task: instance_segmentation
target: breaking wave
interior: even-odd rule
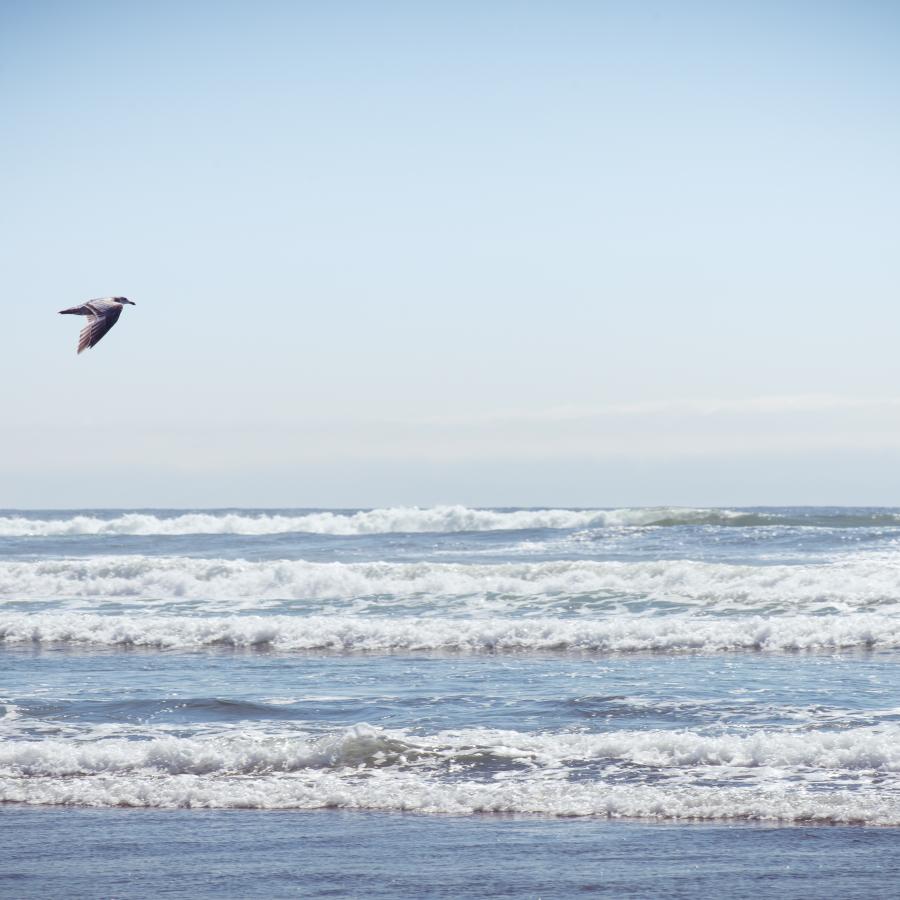
[[[68,613],[0,613],[0,642],[188,650],[206,648],[266,649],[281,652],[447,652],[486,653],[573,652],[610,653],[662,652],[809,651],[866,649],[900,650],[900,617],[873,613],[763,617],[637,616],[622,615],[592,619],[522,618],[361,617],[349,615],[307,616],[209,616],[105,615]]]
[[[329,511],[263,512],[230,511],[169,513],[155,512],[128,512],[117,514],[51,515],[43,518],[19,514],[0,517],[0,537],[95,535],[170,535],[215,534],[260,535],[287,533],[310,533],[334,535],[355,535],[401,533],[444,533],[544,529],[573,529],[594,527],[708,525],[730,526],[805,525],[838,527],[900,525],[900,516],[895,512],[879,510],[851,515],[810,510],[793,514],[722,509],[666,507],[580,510],[576,509],[530,509],[500,510],[469,508],[457,505],[428,508],[402,507],[342,512]]]
[[[614,510],[610,511],[553,509],[501,511],[467,508],[460,505],[430,508],[386,508],[343,513],[330,511],[289,514],[226,512],[196,512],[166,515],[136,512],[110,517],[78,515],[67,518],[34,519],[21,516],[0,518],[0,535],[11,536],[96,535],[158,535],[225,534],[259,535],[296,532],[341,535],[401,533],[426,533],[536,529],[566,529],[615,524],[651,524],[654,519],[670,519],[680,513],[676,510]],[[713,511],[681,510],[686,522],[708,515]]]
[[[232,809],[342,809],[396,811],[460,815],[494,813],[568,817],[630,818],[687,821],[741,820],[778,823],[900,825],[900,801],[873,791],[839,790],[828,793],[799,786],[717,788],[694,785],[663,786],[566,783],[563,790],[558,781],[510,780],[495,783],[475,782],[444,783],[412,773],[377,773],[368,779],[351,781],[325,772],[290,778],[271,777],[229,781],[201,776],[96,776],[88,779],[54,778],[27,780],[0,779],[0,802],[39,805],[114,807]]]
[[[296,772],[311,768],[338,770],[363,767],[413,766],[443,769],[457,765],[471,772],[494,775],[497,765],[551,767],[598,763],[606,767],[625,764],[671,771],[683,768],[789,768],[900,773],[900,729],[897,725],[829,731],[758,730],[749,735],[727,734],[708,735],[690,731],[664,730],[614,731],[599,733],[533,733],[483,728],[462,729],[427,735],[379,728],[363,723],[315,737],[301,731],[271,733],[258,729],[185,737],[154,729],[136,729],[131,737],[108,737],[110,726],[86,729],[74,739],[45,738],[39,741],[9,741],[0,746],[0,774],[29,777],[90,775],[146,771],[176,775],[250,775]]]
[[[233,808],[338,808],[406,810],[435,813],[513,812],[558,816],[647,817],[663,819],[745,819],[761,821],[900,824],[900,744],[896,727],[801,733],[766,731],[747,736],[728,734],[711,736],[691,732],[629,731],[594,734],[539,734],[473,729],[421,736],[362,725],[325,735],[245,733],[184,737],[155,733],[126,738],[101,736],[6,743],[0,749],[0,802],[105,806]]]
[[[337,600],[343,598],[493,598],[501,609],[507,597],[546,598],[549,604],[566,597],[634,598],[722,607],[723,611],[741,608],[775,611],[799,611],[807,607],[823,609],[867,607],[900,602],[900,557],[863,559],[811,565],[747,566],[679,560],[660,560],[649,562],[577,561],[483,564],[451,563],[318,563],[299,560],[257,561],[171,557],[111,556],[76,559],[0,562],[0,600],[63,600],[71,598],[92,602],[107,599],[219,601],[250,609],[264,601]]]

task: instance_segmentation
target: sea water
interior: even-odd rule
[[[817,878],[841,879],[850,862],[871,859],[840,892],[885,892],[899,874],[894,861],[900,818],[900,511],[889,509],[475,509],[444,507],[367,510],[180,510],[0,512],[0,845],[6,858],[0,892],[135,896],[161,889],[159,863],[142,875],[141,860],[168,859],[189,893],[421,896],[431,892],[561,896],[572,891],[694,892],[730,877],[733,892],[809,895]],[[288,845],[294,851],[283,882],[246,881],[247,872]],[[435,869],[448,846],[458,846],[453,873],[423,882],[418,865]],[[205,833],[207,851],[173,836]],[[254,864],[240,858],[242,842],[256,845]],[[76,849],[99,845],[93,868]],[[133,878],[108,862],[123,852]],[[563,876],[558,852],[572,852]],[[356,870],[383,873],[356,882]]]

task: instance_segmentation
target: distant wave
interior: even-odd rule
[[[719,618],[683,615],[653,616],[616,616],[605,619],[505,618],[454,618],[327,616],[215,616],[101,615],[86,613],[0,613],[0,642],[118,647],[129,646],[159,649],[242,648],[266,649],[283,652],[399,652],[424,651],[483,653],[564,652],[628,653],[647,652],[807,651],[900,648],[900,617],[875,613]]]
[[[552,604],[565,597],[628,598],[718,606],[727,611],[740,607],[765,607],[766,611],[798,611],[803,605],[826,609],[900,603],[900,559],[870,559],[813,565],[748,566],[678,560],[643,562],[555,561],[535,563],[464,564],[460,563],[317,563],[298,560],[260,561],[174,557],[109,556],[82,559],[0,562],[0,600],[96,601],[101,599],[166,600],[209,604],[210,612],[220,608],[212,600],[252,609],[264,601],[295,600],[351,600],[357,598],[489,598],[501,605],[504,598],[545,598]]]
[[[67,518],[33,519],[21,516],[0,518],[0,535],[11,536],[242,534],[257,535],[297,532],[342,535],[355,535],[397,533],[449,533],[473,531],[540,529],[567,529],[616,524],[651,524],[655,518],[669,520],[682,513],[686,520],[709,515],[710,511],[642,510],[583,511],[562,509],[499,511],[452,506],[430,508],[390,508],[346,513],[326,511],[298,515],[194,512],[168,516],[148,513],[127,513],[109,518],[87,515],[74,515]]]
[[[793,822],[900,824],[897,773],[900,769],[900,744],[896,727],[832,732],[784,732],[770,729],[746,736],[730,734],[711,736],[690,732],[626,731],[597,734],[536,734],[476,729],[422,736],[359,725],[317,737],[302,733],[267,734],[256,730],[191,737],[148,733],[135,740],[99,734],[4,743],[0,748],[0,802],[101,806],[235,808],[335,808],[405,810],[436,813],[512,812],[562,816],[648,817],[663,819],[740,819]],[[835,788],[832,778],[851,779],[866,777],[851,790]],[[578,779],[561,781],[567,771],[582,772]]]
[[[600,510],[530,509],[503,511],[452,506],[430,508],[402,507],[350,512],[327,511],[300,513],[190,512],[175,514],[131,512],[116,515],[76,514],[38,518],[22,515],[0,516],[0,537],[43,537],[77,535],[170,535],[215,534],[260,535],[287,533],[309,533],[339,535],[355,535],[401,533],[449,533],[512,530],[552,529],[580,529],[593,527],[706,525],[717,526],[815,525],[836,527],[900,525],[900,516],[888,511],[787,514],[771,512],[743,512],[739,510],[667,507]]]

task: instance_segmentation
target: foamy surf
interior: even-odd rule
[[[18,516],[0,517],[0,535],[19,536],[106,535],[169,535],[214,534],[260,535],[296,532],[335,535],[351,535],[537,529],[564,529],[606,524],[611,514],[599,511],[547,510],[521,510],[508,512],[472,509],[460,505],[425,509],[400,507],[349,512],[311,512],[302,514],[192,513],[164,515],[134,512],[108,518],[82,515],[47,519],[35,519]]]
[[[804,565],[735,565],[674,559],[639,562],[556,561],[535,563],[318,563],[301,560],[250,561],[238,559],[199,559],[179,557],[99,556],[83,559],[0,562],[0,600],[99,601],[109,599],[189,601],[200,609],[206,601],[219,601],[247,608],[264,601],[380,599],[384,604],[399,598],[478,598],[515,613],[515,598],[544,598],[556,608],[567,597],[594,597],[600,600],[646,598],[664,604],[674,602],[717,608],[724,612],[762,607],[767,611],[802,611],[805,606],[827,609],[900,603],[900,558],[851,559],[845,562]],[[212,612],[222,605],[208,604]]]
[[[789,822],[900,824],[900,754],[896,730],[854,729],[850,731],[707,736],[688,732],[614,732],[606,734],[527,734],[480,729],[423,736],[360,725],[325,736],[253,733],[189,738],[147,735],[144,740],[82,736],[77,740],[46,740],[0,748],[0,802],[106,807],[311,809],[322,808],[398,810],[458,814],[502,812],[562,816],[629,817],[696,820],[737,819]]]
[[[0,642],[8,644],[132,647],[166,650],[191,650],[209,648],[264,649],[281,652],[347,652],[388,653],[411,652],[507,653],[563,652],[596,653],[658,653],[764,651],[892,650],[900,648],[900,616],[872,613],[767,617],[616,616],[598,620],[536,618],[439,618],[336,615],[322,616],[213,616],[101,615],[81,613],[0,613]]]
[[[608,769],[626,765],[658,769],[660,774],[682,774],[681,770],[749,770],[744,774],[772,775],[767,769],[801,769],[808,778],[815,772],[886,774],[900,773],[900,726],[864,727],[831,731],[760,729],[747,733],[706,734],[685,730],[612,731],[596,733],[534,733],[484,728],[457,729],[428,735],[401,729],[384,729],[362,723],[318,736],[301,729],[273,731],[247,725],[235,733],[219,730],[189,738],[157,726],[124,728],[125,737],[109,736],[117,730],[107,726],[77,729],[71,737],[11,742],[0,745],[0,775],[16,777],[83,776],[140,771],[174,775],[252,775],[320,769],[336,770],[399,767],[444,769],[458,767],[494,778],[497,766],[547,770],[596,764]]]
[[[787,517],[776,513],[703,508],[663,507],[580,510],[562,508],[505,510],[472,508],[455,505],[428,508],[398,507],[342,512],[330,511],[249,513],[241,511],[168,513],[156,512],[126,512],[116,515],[60,514],[49,517],[10,515],[0,517],[0,536],[39,537],[85,535],[201,535],[205,534],[266,535],[285,533],[307,533],[344,536],[401,533],[447,533],[549,529],[579,529],[595,527],[636,527],[692,525],[751,526],[782,524],[814,524],[820,520],[814,516]],[[897,515],[886,513],[879,517],[863,516],[853,523],[835,518],[835,525],[889,523],[900,524]]]
[[[87,780],[51,778],[32,783],[0,778],[0,802],[34,805],[176,809],[336,809],[396,811],[458,815],[501,813],[562,817],[632,818],[683,821],[739,820],[791,824],[842,824],[900,826],[900,803],[893,797],[847,790],[826,794],[800,787],[716,789],[698,786],[655,787],[648,785],[569,784],[511,781],[494,784],[465,782],[445,784],[413,774],[378,773],[365,780],[351,781],[325,773],[289,778],[270,777],[230,783],[202,776],[133,776],[125,779],[100,775]]]

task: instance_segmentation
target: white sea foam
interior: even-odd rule
[[[339,535],[355,535],[397,533],[427,533],[537,529],[566,529],[609,526],[643,526],[657,524],[724,524],[745,519],[749,514],[728,510],[667,507],[602,510],[530,509],[504,511],[470,508],[456,505],[429,508],[397,507],[344,513],[327,511],[292,514],[228,512],[194,512],[170,515],[136,512],[107,517],[86,514],[38,519],[19,515],[0,517],[0,536],[133,535],[243,534],[256,535],[298,532]],[[777,516],[750,515],[754,521],[778,521]]]
[[[544,770],[597,761],[606,766],[630,765],[663,770],[734,769],[795,769],[869,773],[900,773],[900,725],[822,731],[762,729],[746,734],[706,734],[690,731],[656,730],[629,730],[592,733],[535,733],[483,728],[456,729],[423,736],[401,729],[382,729],[363,723],[318,736],[296,730],[269,731],[251,727],[190,737],[176,736],[157,726],[130,729],[130,738],[108,736],[115,725],[83,727],[73,738],[6,742],[0,746],[0,774],[19,777],[72,776],[147,771],[176,775],[191,774],[255,775],[318,769],[346,770],[362,767],[417,766],[446,771],[447,764],[468,767],[526,764]]]
[[[460,652],[590,652],[613,653],[656,652],[803,651],[900,648],[900,617],[876,613],[850,613],[835,615],[701,617],[682,614],[662,616],[619,615],[594,619],[454,617],[320,615],[312,616],[216,616],[100,615],[87,613],[59,612],[37,614],[2,612],[0,616],[0,642],[170,649],[230,648],[263,648],[283,652],[392,652],[415,651]]]
[[[896,728],[856,729],[839,732],[761,732],[754,734],[708,736],[690,732],[629,731],[600,734],[530,734],[479,729],[420,736],[359,726],[326,736],[245,733],[189,738],[147,735],[143,741],[114,738],[9,742],[0,747],[0,802],[102,806],[304,808],[338,807],[449,813],[510,812],[568,816],[650,817],[672,819],[725,819],[900,824],[900,745]],[[588,765],[587,774],[571,780],[568,773]],[[653,784],[645,778],[648,771],[657,773]]]
[[[103,726],[77,734],[77,739],[7,742],[0,746],[0,773],[19,776],[88,775],[146,770],[171,774],[211,774],[246,775],[296,771],[311,768],[341,768],[378,764],[379,760],[395,759],[411,746],[383,731],[364,724],[313,739],[302,733],[274,735],[254,731],[189,738],[157,733],[162,729],[144,730],[134,729],[131,734],[145,739],[107,738],[111,726]]]
[[[673,560],[632,563],[584,561],[484,564],[440,563],[315,563],[299,560],[255,561],[172,557],[110,556],[78,559],[0,562],[0,599],[25,600],[105,599],[223,601],[246,609],[266,600],[326,600],[359,598],[464,597],[502,599],[515,597],[560,599],[565,597],[640,598],[731,609],[794,611],[891,605],[900,602],[900,557],[807,565],[748,566]],[[210,611],[222,608],[211,604]]]
[[[798,786],[716,788],[693,785],[625,785],[514,779],[492,783],[465,781],[447,783],[413,773],[377,773],[364,780],[350,780],[328,773],[318,772],[300,776],[226,780],[193,775],[112,777],[100,775],[89,779],[51,778],[31,780],[0,778],[0,802],[45,805],[104,807],[285,809],[356,809],[464,815],[476,813],[509,813],[564,817],[647,818],[666,820],[741,820],[788,823],[900,825],[900,800],[876,791],[838,790],[827,793]]]

